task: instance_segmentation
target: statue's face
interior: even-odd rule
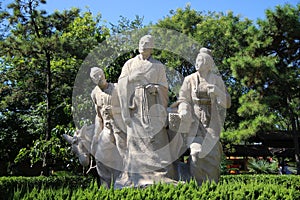
[[[199,55],[198,55],[196,59],[196,66],[195,67],[197,71],[201,71],[201,67],[202,69],[205,65],[205,61],[203,56]]]
[[[153,42],[152,38],[147,37],[143,37],[143,39],[142,37],[139,43],[139,52],[142,53],[151,53],[153,48]]]
[[[197,71],[202,72],[211,70],[210,69],[210,67],[206,61],[206,58],[202,55],[199,54],[196,59],[196,63],[195,67]]]
[[[103,73],[99,72],[96,73],[91,77],[93,82],[98,85],[100,84],[101,86],[101,83],[105,81],[105,77]]]

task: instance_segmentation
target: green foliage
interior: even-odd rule
[[[54,133],[50,139],[51,140],[45,140],[42,138],[40,138],[34,141],[33,146],[34,147],[28,148],[24,148],[20,149],[19,154],[16,156],[15,161],[17,163],[21,161],[28,160],[26,159],[30,158],[31,165],[43,160],[43,154],[48,151],[50,158],[48,159],[52,159],[52,162],[67,163],[70,161],[73,156],[71,154],[70,147],[63,139],[62,141],[61,135],[65,134],[72,135],[75,130],[71,127],[72,128],[65,128],[58,125],[57,126],[57,127],[53,129],[53,133]],[[58,161],[63,161],[61,162]]]
[[[248,163],[248,165],[249,173],[260,174],[278,174],[278,163],[274,161],[274,162],[271,163],[267,161],[262,159],[263,160],[250,159]]]
[[[228,165],[232,164],[232,161],[227,159],[225,154],[222,154],[222,159],[220,165],[220,169],[221,175],[225,175],[230,173],[229,172]]]
[[[79,104],[72,108],[72,92],[77,72],[93,49],[95,58],[87,64],[103,67],[109,82],[116,82],[125,62],[137,54],[137,50],[132,48],[132,39],[137,36],[127,37],[131,34],[123,32],[139,29],[139,34],[146,33],[149,27],[144,27],[142,18],[137,16],[132,22],[122,16],[117,25],[111,25],[110,29],[104,25],[100,14],[94,16],[89,12],[81,13],[79,9],[75,8],[61,12],[57,11],[49,14],[39,8],[39,4],[45,4],[46,0],[32,0],[22,1],[16,0],[8,6],[7,10],[0,4],[0,93],[1,97],[0,102],[0,171],[1,175],[9,172],[9,167],[15,160],[20,162],[26,160],[35,163],[43,160],[44,150],[48,156],[47,162],[57,162],[60,156],[65,163],[70,158],[66,144],[61,141],[61,134],[74,131],[71,109],[86,110],[87,106],[93,111],[91,103],[81,96],[76,97],[86,103]],[[232,105],[228,112],[221,137],[224,143],[242,143],[259,131],[280,130],[290,130],[299,131],[300,102],[299,91],[300,80],[299,75],[299,41],[300,24],[299,15],[300,5],[294,6],[287,4],[266,11],[266,19],[255,22],[232,13],[201,12],[191,9],[190,5],[170,12],[168,16],[151,26],[154,31],[155,27],[170,29],[169,31],[154,32],[159,36],[168,36],[172,51],[155,50],[154,57],[161,61],[172,70],[177,70],[183,77],[194,72],[194,59],[198,52],[199,47],[192,44],[186,44],[183,38],[172,37],[175,30],[186,35],[201,45],[212,49],[215,62],[219,72],[224,80],[232,99]],[[175,102],[177,87],[175,92],[170,90],[170,100]],[[100,43],[106,51],[103,55],[96,54],[103,51],[96,48]],[[105,39],[118,35],[119,43]],[[91,88],[83,88],[80,94],[89,94]],[[88,70],[85,70],[85,80],[89,79]],[[181,54],[187,54],[193,59],[187,59]],[[182,52],[178,56],[175,52]],[[81,116],[74,116],[75,120]],[[125,48],[123,44],[128,44]]]
[[[240,106],[237,111],[238,115],[242,118],[238,128],[235,132],[243,132],[249,129],[254,134],[260,130],[269,131],[280,129],[281,130],[299,130],[299,119],[295,116],[299,116],[299,105],[295,106],[299,99],[299,37],[295,33],[300,31],[299,5],[294,6],[287,4],[283,6],[278,6],[273,10],[266,10],[266,19],[257,21],[258,26],[249,29],[249,36],[245,37],[245,41],[250,45],[242,51],[238,52],[228,60],[231,66],[233,72],[233,76],[243,84],[247,88],[239,98],[239,102]]]
[[[82,187],[78,187],[80,183],[76,186],[74,183],[70,184],[70,179],[63,185],[59,184],[61,180],[57,182],[52,182],[52,184],[40,184],[44,186],[40,187],[22,187],[15,190],[9,197],[21,199],[66,199],[64,198],[73,199],[289,199],[291,200],[300,198],[299,185],[298,186],[299,178],[300,177],[291,175],[287,176],[269,175],[227,175],[221,177],[220,183],[208,182],[204,183],[200,186],[193,180],[187,183],[179,183],[176,185],[159,183],[142,188],[105,189],[102,185],[100,188],[96,182],[85,181],[85,183]],[[56,183],[56,187],[52,186]]]
[[[1,99],[0,104],[0,115],[1,119],[0,142],[3,146],[0,151],[1,163],[5,154],[10,156],[4,158],[10,162],[28,160],[34,163],[43,160],[45,164],[65,162],[71,158],[67,154],[66,144],[60,136],[66,132],[72,132],[74,128],[71,111],[73,86],[78,69],[90,50],[109,35],[108,29],[101,25],[100,14],[94,18],[90,12],[80,13],[79,9],[75,8],[61,12],[57,11],[51,14],[39,9],[39,5],[46,2],[39,0],[15,1],[8,6],[11,12],[1,11],[1,20],[10,26],[7,33],[0,42],[0,75],[1,79],[0,86]]]
[[[299,15],[300,5],[293,6],[288,4],[281,6],[276,6],[274,10],[266,10],[266,20],[257,20],[257,24],[246,18],[243,19],[232,12],[225,13],[208,12],[207,14],[191,10],[189,6],[184,9],[178,9],[169,13],[172,15],[166,17],[158,22],[157,26],[173,29],[191,36],[202,45],[212,49],[215,62],[222,77],[231,95],[232,105],[228,111],[221,138],[224,143],[243,143],[260,131],[289,130],[299,131],[299,109],[300,102],[299,89],[299,69],[299,56],[300,48],[299,41],[300,22]],[[186,76],[194,71],[193,64],[183,62],[181,58],[172,57],[169,53],[160,52],[160,59]]]
[[[182,33],[185,33],[190,36],[202,46],[212,49],[215,62],[219,72],[224,80],[229,92],[232,97],[232,107],[228,110],[228,114],[224,126],[225,130],[230,129],[236,129],[241,119],[236,114],[237,110],[240,106],[239,97],[245,89],[240,83],[240,81],[233,77],[228,59],[235,55],[235,53],[239,52],[249,45],[245,41],[245,37],[253,37],[253,32],[248,31],[254,27],[251,21],[247,19],[242,20],[239,16],[235,16],[231,11],[227,14],[210,12],[206,13],[198,12],[187,7],[184,9],[180,9],[171,12],[171,16],[169,16],[164,19],[159,21],[157,25],[164,28],[174,29]],[[175,58],[167,54],[165,55],[161,55],[160,60],[167,60],[168,65],[173,67],[184,76],[191,74],[195,71],[194,63],[199,47],[195,47],[193,51],[194,57],[193,61],[186,61],[181,58]]]
[[[143,17],[136,15],[134,20],[130,21],[130,20],[123,16],[120,16],[120,20],[118,20],[118,25],[110,23],[111,27],[112,35],[119,34],[121,34],[125,32],[134,30],[143,28],[144,27],[143,22]]]
[[[173,30],[175,30],[183,33],[189,36],[193,36],[196,31],[197,31],[196,26],[197,24],[202,22],[204,17],[203,17],[201,12],[197,12],[196,10],[191,9],[190,5],[187,5],[184,9],[178,8],[175,12],[174,10],[170,11],[171,16],[166,17],[163,19],[158,21],[158,26]]]
[[[19,199],[16,197],[20,197],[24,195],[35,196],[41,195],[45,193],[42,188],[46,188],[51,191],[55,190],[59,190],[59,188],[73,188],[74,190],[80,187],[85,188],[89,187],[91,182],[93,182],[91,177],[75,176],[52,176],[48,177],[40,176],[38,177],[0,177],[0,187],[1,193],[0,200],[14,199]],[[32,190],[32,194],[26,194],[31,192]]]

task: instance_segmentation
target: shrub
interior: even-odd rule
[[[167,199],[224,199],[285,199],[289,200],[300,199],[300,185],[299,187],[300,176],[292,175],[224,175],[221,178],[219,183],[209,182],[204,183],[200,186],[193,180],[187,183],[178,183],[178,185],[166,184],[159,183],[143,188],[139,188],[107,189],[98,185],[96,181],[85,177],[60,178],[56,179],[52,177],[46,177],[26,178],[22,177],[8,178],[0,178],[1,189],[5,189],[3,184],[3,180],[14,179],[5,185],[10,187],[13,182],[20,184],[21,183],[27,185],[26,187],[13,187],[14,190],[9,189],[11,193],[4,199],[80,199]],[[36,184],[42,184],[41,188]]]
[[[11,199],[15,191],[19,196],[20,191],[25,191],[25,190],[29,191],[34,190],[32,189],[38,190],[43,187],[44,188],[51,188],[55,189],[65,187],[75,188],[82,187],[84,188],[89,186],[92,179],[91,177],[77,176],[51,176],[49,177],[40,176],[36,177],[0,177],[0,192],[1,190],[0,200],[4,200]]]

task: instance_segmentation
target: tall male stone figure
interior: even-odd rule
[[[123,119],[127,127],[127,138],[128,156],[125,165],[126,175],[124,179],[126,181],[125,185],[142,185],[160,181],[166,177],[168,170],[167,168],[171,161],[170,151],[168,145],[168,137],[166,129],[168,94],[168,84],[166,76],[165,67],[162,63],[152,58],[151,54],[154,46],[154,41],[152,35],[144,35],[139,42],[139,55],[129,60],[124,65],[118,83],[119,86],[118,91]]]

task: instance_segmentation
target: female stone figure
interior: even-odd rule
[[[191,151],[188,163],[190,175],[196,179],[199,185],[206,180],[211,180],[218,181],[220,173],[219,167],[221,160],[222,148],[219,141],[219,137],[223,121],[220,113],[218,107],[229,108],[231,104],[231,99],[226,89],[221,77],[211,71],[215,65],[209,49],[205,48],[201,48],[196,60],[195,68],[198,71],[186,77],[180,90],[178,102],[179,101],[178,112],[184,124],[190,124],[190,128],[185,135],[186,144],[190,149]]]

